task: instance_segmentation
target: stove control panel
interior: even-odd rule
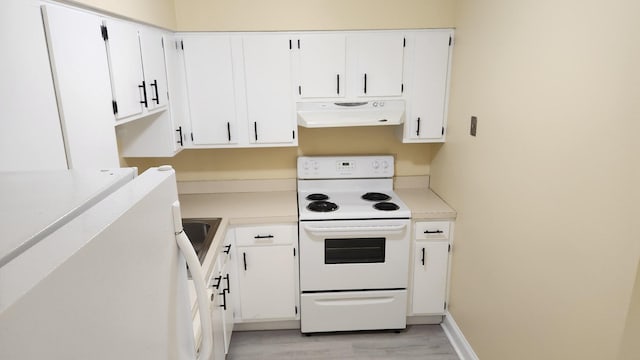
[[[383,156],[345,156],[311,157],[299,157],[297,164],[298,179],[330,179],[353,178],[391,178],[394,174],[394,157],[385,155]]]

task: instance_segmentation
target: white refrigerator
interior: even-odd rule
[[[58,359],[126,359],[181,360],[208,359],[211,344],[205,338],[210,335],[209,311],[200,311],[204,334],[200,354],[196,351],[192,323],[192,312],[188,294],[186,262],[190,265],[198,290],[200,307],[209,305],[201,272],[192,270],[200,265],[182,230],[174,169],[168,166],[150,169],[137,177],[135,168],[106,170],[74,170],[39,172],[16,172],[0,173],[0,224],[3,230],[0,236],[0,358],[13,360]]]

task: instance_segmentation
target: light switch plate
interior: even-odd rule
[[[475,137],[476,136],[477,126],[477,118],[476,116],[472,116],[471,118],[470,131],[470,135]]]

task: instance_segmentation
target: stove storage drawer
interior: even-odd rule
[[[264,225],[245,227],[240,227],[236,228],[236,246],[252,246],[275,245],[283,245],[292,244],[296,236],[297,227],[293,224],[281,225]]]
[[[423,221],[415,223],[415,239],[422,240],[448,240],[450,231],[450,221]]]
[[[302,293],[301,298],[301,333],[336,331],[369,330],[396,329],[404,329],[406,325],[407,290],[391,290],[389,291],[364,291],[317,293]]]

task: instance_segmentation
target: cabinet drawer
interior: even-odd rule
[[[415,227],[415,239],[432,239],[434,240],[449,239],[450,225],[450,221],[427,221],[423,222],[416,222]]]
[[[296,225],[290,224],[285,225],[271,225],[247,227],[240,227],[236,229],[236,246],[257,246],[273,244],[292,244],[294,239],[296,238]]]

